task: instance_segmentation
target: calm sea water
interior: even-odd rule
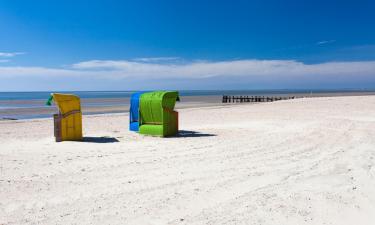
[[[266,95],[289,94],[294,94],[292,93],[300,94],[307,93],[305,94],[316,93],[334,93],[357,92],[364,92],[375,91],[375,90],[309,90],[304,90],[185,90],[179,91],[181,96],[201,96],[224,95]],[[56,93],[72,93],[77,95],[84,99],[107,98],[127,98],[131,96],[135,91],[80,91],[72,92],[56,91]],[[51,92],[0,92],[0,101],[19,100],[47,100],[49,97]]]

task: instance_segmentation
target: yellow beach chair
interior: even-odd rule
[[[80,97],[70,94],[64,94],[52,93],[49,102],[46,103],[50,105],[52,98],[59,110],[59,113],[53,115],[54,119],[54,134],[57,142],[64,141],[80,141],[83,139],[82,130],[82,115],[80,101]]]

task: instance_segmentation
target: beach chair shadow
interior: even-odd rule
[[[218,136],[215,134],[211,134],[203,133],[195,131],[181,130],[179,130],[177,135],[173,137],[181,138],[198,137],[209,137]]]
[[[82,142],[97,143],[110,143],[119,142],[118,138],[117,140],[116,138],[103,136],[104,137],[83,137],[83,138]]]

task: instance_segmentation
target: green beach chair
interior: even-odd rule
[[[179,98],[179,95],[177,91],[156,91],[142,94],[140,99],[139,116],[139,133],[141,134],[157,136],[161,136],[163,137],[176,135],[178,132],[178,112],[173,110],[176,102]]]

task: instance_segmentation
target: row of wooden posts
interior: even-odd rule
[[[256,102],[270,102],[282,100],[294,99],[296,97],[294,96],[279,97],[275,96],[233,96],[223,95],[222,102],[223,103],[237,103]]]

